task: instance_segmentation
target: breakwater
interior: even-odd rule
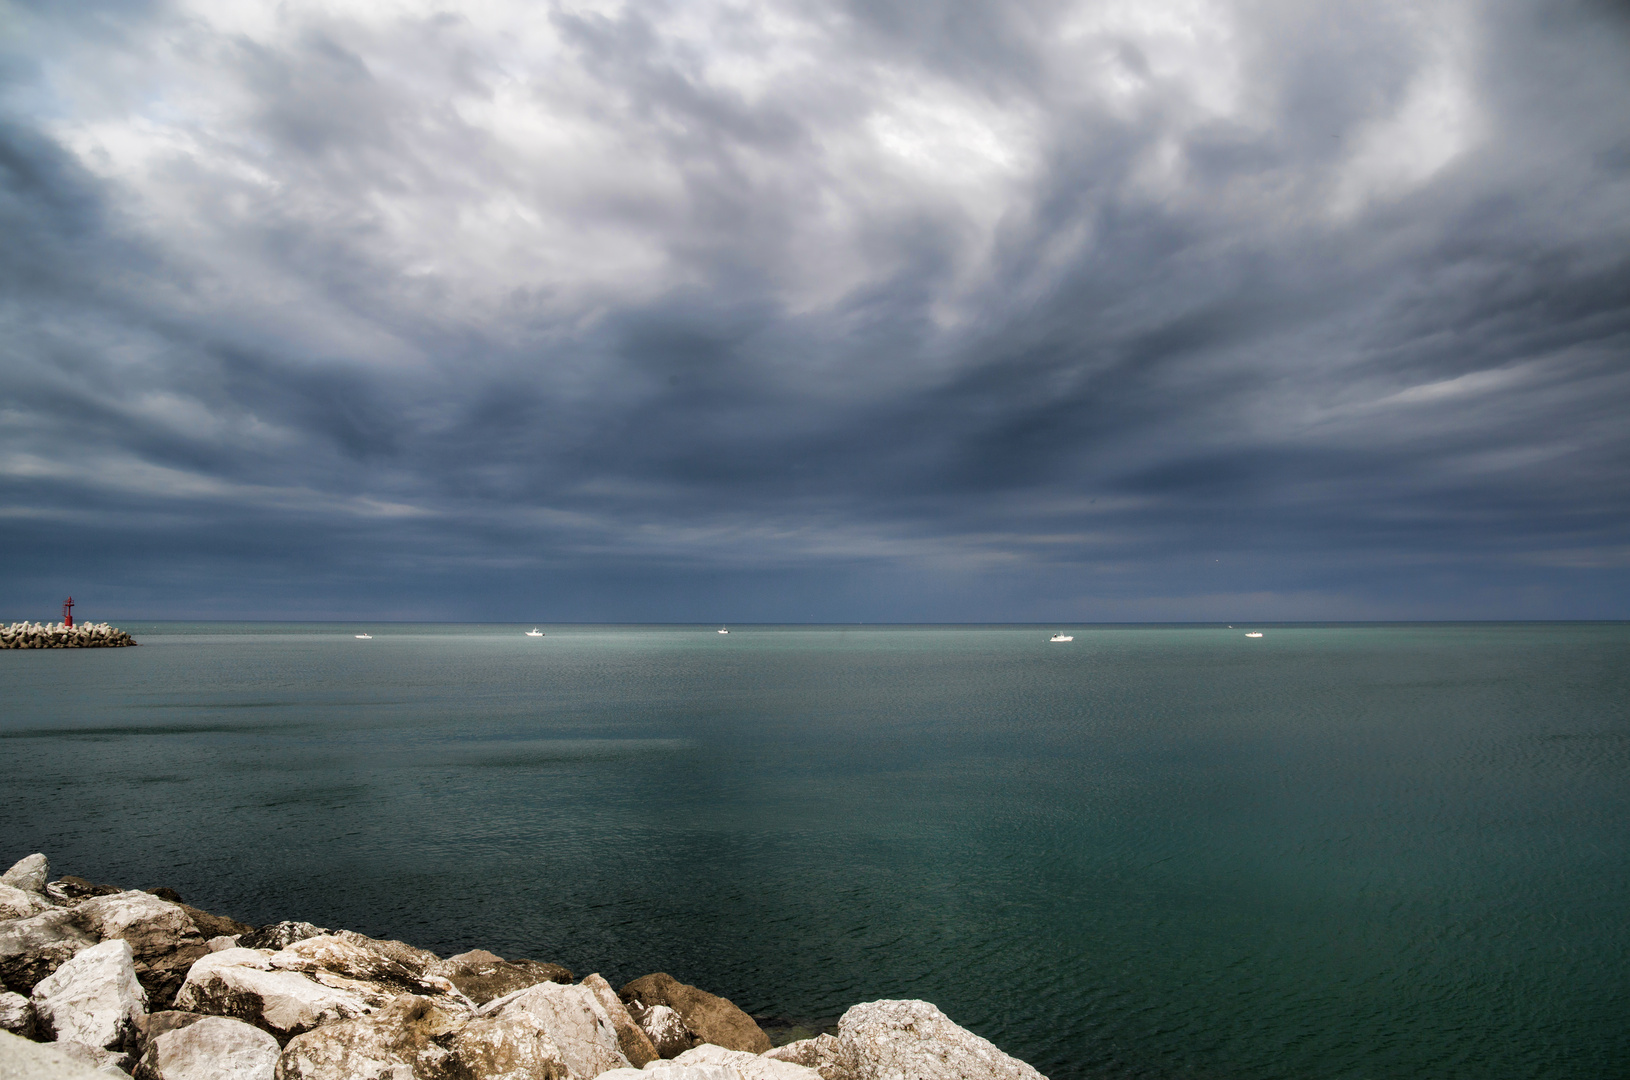
[[[84,624],[69,626],[62,622],[42,624],[38,623],[18,622],[0,628],[0,649],[122,647],[138,645],[128,633],[104,623]]]
[[[854,1005],[832,1031],[776,1046],[755,1020],[728,1000],[658,972],[615,989],[597,973],[578,979],[560,964],[527,959],[507,960],[478,948],[447,958],[409,944],[288,921],[255,927],[187,905],[173,889],[129,890],[69,876],[52,881],[47,857],[34,853],[0,874],[0,1076],[130,1076],[140,1080],[521,1080],[896,1080],[1047,1080],[1033,1068],[958,1025],[924,1000],[883,1000]],[[84,1066],[80,1072],[44,1072],[39,1065]]]

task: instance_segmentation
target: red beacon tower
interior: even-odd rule
[[[71,596],[63,603],[63,621],[66,628],[73,628],[73,623],[72,609],[75,605]]]

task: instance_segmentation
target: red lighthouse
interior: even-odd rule
[[[71,611],[74,606],[74,602],[71,596],[64,602],[63,609],[63,622],[67,628],[73,628],[73,619]]]

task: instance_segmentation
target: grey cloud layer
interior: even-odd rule
[[[1616,5],[960,4],[854,5],[559,7],[376,15],[368,6],[12,8],[0,92],[0,540],[19,554],[0,575],[0,599],[18,605],[73,588],[137,612],[595,618],[1068,618],[1622,616],[1630,593],[1626,403],[1630,403],[1630,21]]]

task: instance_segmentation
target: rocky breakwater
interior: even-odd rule
[[[1034,1069],[957,1025],[929,1002],[889,1000],[854,1005],[831,1033],[775,1047],[757,1023],[730,1001],[657,972],[615,989],[596,973],[578,980],[558,963],[505,959],[480,949],[445,958],[407,944],[290,921],[256,928],[188,906],[171,889],[125,890],[69,876],[50,882],[47,859],[36,853],[16,863],[0,880],[0,1076],[132,1075],[139,1080],[878,1080],[1046,1080]]]
[[[104,623],[67,625],[61,622],[52,624],[18,622],[0,628],[0,649],[121,647],[138,645],[128,633]]]

